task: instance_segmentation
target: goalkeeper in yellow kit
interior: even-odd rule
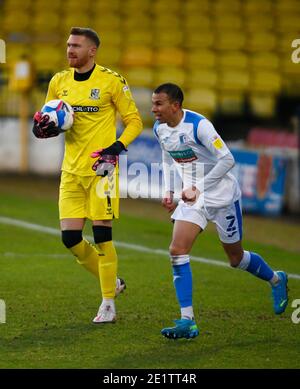
[[[125,282],[117,277],[117,255],[112,239],[112,219],[119,217],[118,168],[118,155],[142,132],[142,122],[126,81],[122,76],[95,63],[95,56],[100,43],[97,33],[90,28],[73,27],[67,42],[67,53],[70,69],[55,74],[49,84],[46,102],[55,99],[61,99],[71,104],[75,113],[73,127],[65,133],[65,153],[63,162],[59,198],[59,210],[63,244],[77,257],[78,263],[82,265],[99,279],[103,299],[93,323],[108,323],[116,321],[115,296],[125,288]],[[45,114],[35,113],[33,132],[38,138],[46,138],[58,135],[62,131],[54,125]],[[86,218],[92,220],[95,246],[92,245],[81,236]],[[116,140],[116,115],[118,111],[125,126],[123,133]]]

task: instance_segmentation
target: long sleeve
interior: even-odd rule
[[[47,102],[51,100],[58,99],[59,97],[57,95],[56,89],[56,85],[55,76],[50,80],[46,97],[45,102]]]
[[[125,79],[122,76],[121,79],[116,82],[116,88],[113,96],[113,100],[116,107],[120,115],[125,126],[124,130],[118,140],[126,147],[141,133],[143,128],[143,124],[139,113],[129,88]]]
[[[229,153],[224,156],[220,158],[216,164],[208,174],[203,177],[203,179],[196,183],[196,187],[201,191],[199,192],[204,192],[209,188],[217,184],[234,165],[235,163],[234,159],[231,153]]]
[[[123,121],[125,125],[125,128],[118,140],[122,142],[126,148],[142,131],[143,127],[142,121],[139,114],[138,113],[134,113],[123,118]]]
[[[173,161],[168,152],[162,150],[162,159],[163,173],[164,179],[165,191],[175,192],[174,191],[175,170],[175,168],[174,170]]]

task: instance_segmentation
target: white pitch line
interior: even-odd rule
[[[25,258],[32,257],[37,257],[56,258],[70,258],[70,254],[54,254],[36,253],[21,253],[9,252],[5,252],[1,253],[0,251],[0,256],[7,257]]]
[[[51,235],[60,236],[61,234],[60,230],[50,227],[48,227],[16,219],[5,217],[0,216],[0,223],[37,231],[40,232],[46,233]],[[145,246],[122,242],[118,241],[114,241],[116,246],[129,249],[135,251],[146,253],[156,254],[165,256],[169,256],[168,250],[156,249],[150,248]],[[210,259],[199,257],[191,256],[191,260],[202,263],[229,268],[229,264],[227,262]],[[291,273],[287,275],[289,278],[298,279],[300,280],[300,274],[291,274]],[[87,239],[92,240],[94,239],[90,236],[87,236]]]

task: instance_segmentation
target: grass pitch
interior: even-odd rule
[[[178,318],[178,309],[175,297],[169,260],[166,255],[118,247],[119,263],[119,273],[126,281],[128,288],[117,300],[118,320],[115,325],[96,326],[90,322],[97,311],[101,298],[97,280],[78,265],[61,243],[59,236],[0,223],[0,298],[6,302],[6,324],[0,324],[0,368],[174,368],[300,368],[300,326],[291,321],[292,308],[291,301],[300,298],[300,279],[289,279],[290,301],[286,312],[280,317],[273,315],[269,286],[245,272],[215,265],[192,262],[194,286],[194,307],[200,334],[196,339],[174,341],[163,338],[160,334],[161,328],[172,324],[172,319]],[[56,193],[57,183],[4,180],[5,185],[0,195],[0,215],[58,229],[58,217]],[[158,205],[137,201],[133,203],[124,199],[121,219],[114,224],[114,237],[116,241],[141,245],[149,248],[167,250],[171,235],[172,227],[163,211],[158,209]],[[258,219],[246,219],[253,231],[263,229],[263,223],[268,223],[268,229],[263,233],[273,238],[271,244],[269,239],[249,234],[244,242],[245,248],[257,251],[276,269],[283,269],[289,273],[300,274],[300,247],[295,238],[299,236],[300,228],[297,224],[284,224],[280,229],[280,222],[265,221]],[[200,236],[193,250],[193,255],[225,261],[225,257],[215,232],[211,228]],[[86,229],[86,234],[91,235],[91,229],[89,224]]]

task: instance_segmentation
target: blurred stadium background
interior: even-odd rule
[[[300,103],[300,63],[292,62],[292,42],[300,37],[300,5],[298,0],[229,0],[225,1],[191,0],[131,0],[69,1],[53,0],[50,7],[46,0],[0,0],[0,38],[6,43],[6,63],[0,64],[0,104],[1,144],[0,171],[13,171],[58,173],[63,147],[59,146],[61,140],[54,140],[45,145],[37,144],[30,134],[30,122],[25,122],[24,117],[30,118],[43,104],[49,79],[55,72],[67,67],[66,56],[66,41],[71,26],[90,26],[98,32],[101,38],[101,46],[98,56],[98,63],[119,72],[127,78],[142,115],[146,128],[151,128],[153,121],[150,110],[151,93],[154,87],[161,83],[169,81],[179,84],[185,92],[185,106],[202,113],[212,120],[225,141],[234,141],[233,147],[260,150],[274,156],[283,156],[288,167],[284,177],[285,194],[283,207],[292,212],[299,212],[299,175],[298,158]],[[37,168],[34,162],[41,154],[48,158],[47,166],[41,165]],[[16,147],[20,148],[19,159],[15,155]],[[29,68],[30,73],[24,76]]]
[[[14,62],[25,56],[31,61],[35,71],[35,82],[31,97],[32,104],[31,113],[43,103],[46,84],[53,73],[67,66],[65,58],[66,39],[71,26],[90,26],[99,33],[102,41],[98,62],[125,74],[132,87],[150,89],[168,79],[181,85],[186,92],[186,105],[210,116],[216,113],[245,116],[246,114],[265,118],[281,118],[278,109],[278,97],[299,97],[299,67],[291,62],[291,42],[299,36],[299,20],[300,8],[298,0],[229,0],[225,1],[191,0],[153,0],[114,0],[108,1],[52,0],[50,8],[47,0],[0,0],[1,17],[0,34],[7,44],[7,66],[2,66],[1,87],[1,115],[16,115],[18,111],[17,97],[6,89],[9,84],[9,71]],[[141,93],[139,105],[149,124],[149,94],[145,96]]]
[[[151,172],[151,162],[157,162],[160,152],[152,133],[151,92],[158,84],[169,81],[179,84],[185,92],[185,107],[202,113],[212,120],[217,129],[230,146],[237,161],[237,174],[243,190],[243,200],[247,212],[278,215],[289,213],[289,217],[274,219],[247,215],[245,219],[245,246],[261,253],[275,269],[284,268],[290,275],[291,301],[300,297],[299,232],[299,217],[290,217],[300,213],[299,184],[300,63],[292,62],[293,41],[300,38],[300,2],[295,0],[184,0],[51,0],[0,0],[0,50],[5,41],[6,56],[0,55],[0,109],[0,259],[2,273],[0,296],[7,304],[7,325],[0,325],[0,367],[23,367],[188,368],[211,367],[299,368],[299,328],[291,322],[291,306],[279,321],[272,313],[266,285],[240,272],[229,271],[224,265],[225,256],[211,225],[193,248],[193,255],[215,259],[210,263],[193,263],[197,316],[202,332],[199,341],[171,344],[160,338],[159,329],[178,314],[166,251],[172,230],[168,215],[162,212],[160,205],[150,201],[125,199],[121,201],[121,217],[114,229],[120,260],[120,271],[128,283],[127,294],[121,297],[118,325],[95,330],[90,324],[90,318],[99,302],[99,286],[81,270],[59,240],[57,201],[58,179],[63,151],[63,136],[44,141],[35,139],[31,133],[31,115],[43,105],[49,79],[54,73],[67,67],[65,57],[67,37],[72,26],[90,26],[99,33],[102,41],[97,63],[119,72],[127,78],[145,123],[145,133],[131,145],[128,154],[129,163],[142,161]],[[92,234],[89,224],[86,232]]]

